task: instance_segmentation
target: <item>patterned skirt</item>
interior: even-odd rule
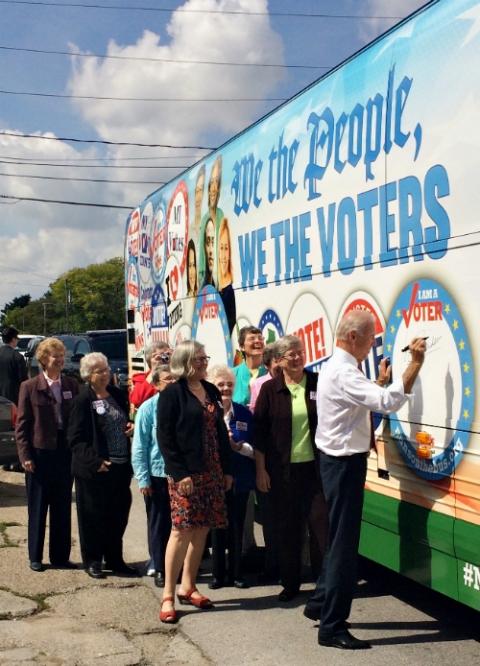
[[[171,508],[172,528],[179,530],[205,527],[212,528],[225,528],[227,524],[227,515],[224,485],[224,477],[220,461],[219,447],[216,426],[215,410],[212,404],[207,402],[204,409],[204,450],[205,472],[191,474],[193,485],[193,491],[188,497],[179,493],[179,482],[175,482],[172,478],[168,478],[168,484]]]

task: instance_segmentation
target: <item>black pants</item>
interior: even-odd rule
[[[231,489],[226,495],[228,522],[228,527],[225,529],[216,528],[211,531],[212,551],[212,573],[215,578],[222,582],[227,578],[231,582],[242,577],[241,566],[243,533],[248,500],[249,492],[235,493]],[[226,549],[228,549],[228,561],[226,564]]]
[[[153,494],[149,496],[144,496],[145,505],[147,516],[148,538],[148,545],[151,563],[157,572],[165,573],[165,552],[171,530],[171,517],[167,478],[151,476],[151,486]]]
[[[71,508],[72,492],[71,459],[70,452],[63,447],[62,436],[59,435],[59,449],[51,450],[35,449],[34,457],[35,471],[26,473],[26,485],[28,505],[28,549],[30,562],[42,562],[46,525],[47,512],[49,511],[49,560],[54,565],[61,565],[69,560],[71,547]]]
[[[123,548],[122,539],[128,522],[128,518],[132,500],[130,486],[132,475],[132,469],[130,463],[118,464],[112,463],[108,472],[100,473],[93,479],[76,478],[75,482],[77,510],[81,550],[83,563],[87,567],[93,562],[101,562],[104,558],[108,567],[123,563]]]
[[[322,638],[328,639],[343,629],[350,612],[356,581],[357,561],[367,464],[367,455],[363,453],[340,457],[333,457],[320,452],[319,465],[324,494],[328,509],[329,525],[329,544],[321,572],[314,592],[307,603],[307,607],[321,616],[321,626],[319,631]]]
[[[256,495],[260,516],[265,547],[264,556],[263,572],[266,578],[278,581],[280,576],[279,572],[278,553],[279,549],[278,542],[278,533],[276,515],[276,509],[271,492],[262,492],[257,489]]]
[[[320,490],[314,461],[306,463],[292,463],[289,467],[288,474],[278,478],[272,475],[271,482],[271,491],[275,509],[278,538],[280,578],[283,586],[289,590],[295,591],[299,589],[301,582],[302,554],[304,539],[314,499]],[[310,535],[315,539],[315,534]],[[318,526],[320,530],[322,526]]]

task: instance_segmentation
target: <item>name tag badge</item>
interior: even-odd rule
[[[68,399],[72,399],[72,392],[70,391],[63,391],[62,396],[63,394],[63,399],[67,400]]]
[[[235,426],[238,431],[247,431],[248,427],[247,422],[237,421],[236,422]]]
[[[316,391],[310,391],[310,400],[316,401],[317,395]]]
[[[93,401],[92,405],[94,409],[98,415],[102,415],[105,414],[105,408],[103,400],[96,400],[94,401]]]

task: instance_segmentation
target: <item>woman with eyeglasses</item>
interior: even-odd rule
[[[281,581],[284,589],[280,592],[279,601],[288,602],[298,594],[301,581],[302,547],[308,521],[317,552],[324,550],[326,535],[325,507],[316,468],[316,450],[314,440],[317,422],[316,405],[316,391],[318,375],[305,369],[305,353],[303,343],[297,336],[288,335],[275,342],[274,356],[282,373],[262,385],[255,405],[253,443],[255,451],[257,486],[260,491],[268,494],[278,539],[278,555]]]
[[[147,518],[147,524],[148,546],[150,558],[147,568],[147,576],[152,569],[156,587],[163,587],[165,572],[165,552],[171,529],[170,506],[167,481],[164,461],[157,442],[157,415],[158,403],[161,394],[174,380],[171,374],[169,365],[159,365],[152,374],[152,385],[157,389],[157,393],[142,404],[138,410],[135,421],[135,429],[132,447],[132,465],[139,489],[144,499]]]
[[[123,537],[127,524],[132,499],[130,488],[132,469],[130,461],[130,438],[133,432],[133,424],[128,419],[128,403],[122,391],[111,383],[111,373],[106,355],[97,352],[84,355],[80,362],[80,376],[86,383],[73,402],[67,437],[72,454],[72,470],[75,480],[77,512],[82,557],[87,574],[94,579],[106,577],[101,564],[104,560],[106,569],[118,575],[129,576],[138,576],[137,570],[127,565],[123,558]]]
[[[209,357],[200,343],[191,340],[179,343],[172,356],[170,366],[171,374],[178,380],[164,391],[158,405],[157,424],[157,437],[164,460],[167,474],[171,507],[172,529],[165,556],[165,587],[159,619],[165,623],[174,623],[178,620],[174,605],[175,588],[182,566],[183,572],[177,596],[179,603],[191,605],[206,610],[214,605],[196,589],[196,579],[209,528],[226,527],[227,521],[225,494],[232,486],[232,470],[230,442],[224,420],[223,407],[220,394],[216,387],[205,379]]]

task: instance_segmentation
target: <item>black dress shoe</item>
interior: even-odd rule
[[[233,581],[233,585],[235,588],[242,589],[247,589],[249,588],[249,584],[243,579],[239,578],[240,579],[236,579]]]
[[[218,589],[223,587],[224,585],[224,581],[220,579],[215,578],[211,578],[213,579],[208,583],[208,588],[211,589]]]
[[[288,602],[294,599],[299,593],[299,589],[298,588],[292,589],[294,588],[284,588],[280,593],[277,599],[281,602]]]
[[[78,568],[76,564],[70,561],[66,561],[68,562],[58,563],[52,563],[52,568],[57,569],[74,570]]]
[[[42,563],[41,562],[31,561],[30,564],[30,569],[35,572],[40,572],[44,571],[44,567]]]
[[[87,566],[85,570],[87,574],[91,577],[95,579],[100,579],[105,578],[105,574],[102,570],[101,563],[97,562],[92,562],[91,564]]]
[[[323,646],[349,650],[369,649],[371,646],[369,642],[355,638],[347,629],[330,637],[324,638],[319,637],[318,643]]]
[[[162,572],[156,572],[154,576],[154,583],[156,587],[163,588],[165,584],[165,580],[164,575]]]

